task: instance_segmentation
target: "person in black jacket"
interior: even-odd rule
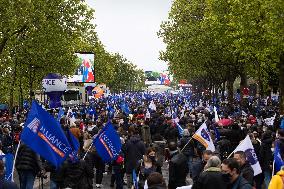
[[[179,148],[182,149],[182,153],[187,157],[188,161],[188,165],[190,174],[192,174],[192,168],[194,153],[194,142],[195,141],[191,140],[189,131],[187,130],[189,129],[184,129],[183,131],[183,135],[181,139],[180,140],[179,144]]]
[[[202,172],[197,181],[193,184],[192,189],[216,189],[214,188],[222,189],[226,189],[227,187],[227,183],[221,171],[221,160],[216,156],[212,156],[208,161],[204,169],[204,172]]]
[[[0,189],[18,189],[18,187],[15,183],[8,181],[4,179],[4,163],[1,159],[0,162]]]
[[[226,159],[222,162],[221,169],[224,175],[225,179],[226,182],[227,180],[228,185],[227,189],[252,189],[252,187],[248,182],[247,180],[243,178],[240,174],[240,168],[239,164],[236,159],[232,158],[228,158],[230,159]]]
[[[60,172],[60,168],[58,169],[53,165],[52,165],[48,162],[46,162],[44,168],[46,172],[50,172],[50,189],[59,189],[59,186],[63,184],[60,183],[62,180]]]
[[[139,136],[139,132],[133,127],[131,125],[129,129],[130,135],[130,139],[128,140],[127,141],[125,145],[125,166],[127,177],[127,184],[129,188],[131,188],[132,182],[131,175],[134,169],[137,170],[140,164],[140,160],[142,160],[143,156],[144,155],[146,150],[145,145]]]
[[[168,143],[172,141],[177,142],[178,136],[179,138],[178,130],[174,123],[172,121],[168,121],[167,124],[169,125],[167,129],[165,131],[165,139],[166,139]]]
[[[169,143],[170,156],[169,167],[169,181],[168,188],[171,189],[175,189],[180,186],[185,186],[186,184],[186,177],[189,171],[187,164],[187,160],[186,156],[178,151],[176,143],[172,141],[172,142]]]
[[[260,156],[259,160],[262,171],[263,172],[265,185],[268,187],[269,183],[271,179],[272,171],[271,167],[273,160],[273,155],[271,150],[273,141],[272,136],[271,138],[272,132],[270,131],[265,131],[262,136],[260,148],[260,153],[259,151]]]
[[[33,188],[34,183],[36,175],[40,175],[43,176],[45,172],[40,159],[39,155],[37,155],[34,151],[24,144],[22,143],[20,147],[19,148],[18,154],[16,158],[16,168],[18,172],[19,176],[20,184],[20,189],[29,189]]]
[[[75,162],[72,161],[68,158],[64,163],[61,169],[60,173],[63,180],[59,183],[62,183],[60,187],[61,188],[83,189],[92,189],[93,187],[92,182],[93,176],[94,178],[94,173],[92,168],[88,166],[84,160],[82,160]]]
[[[213,153],[213,152],[209,150],[204,150],[202,156],[202,160],[200,161],[195,162],[192,167],[192,176],[193,182],[196,182],[199,176],[202,172],[203,171],[206,164],[208,160],[212,157]]]
[[[253,178],[254,176],[254,172],[251,166],[247,160],[246,161],[246,156],[245,152],[241,151],[238,151],[234,153],[234,159],[236,159],[240,166],[240,175],[244,178],[253,186],[254,184]]]

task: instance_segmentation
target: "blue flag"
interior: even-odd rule
[[[92,107],[90,107],[89,110],[89,114],[91,115],[95,115],[96,113],[95,109]]]
[[[58,119],[57,117],[58,122],[60,122],[60,119],[64,116],[64,112],[61,106],[59,109],[58,115]]]
[[[80,147],[80,144],[77,138],[73,135],[69,129],[68,129],[67,133],[67,137],[68,141],[69,142],[72,149],[72,151],[69,155],[70,158],[72,162],[76,162],[79,161],[78,157],[77,153],[78,155],[78,151]]]
[[[138,189],[139,187],[138,186],[138,182],[137,175],[135,170],[134,168],[132,173],[133,183],[134,189]]]
[[[127,115],[129,115],[131,112],[127,103],[123,102],[123,104],[122,102],[120,106],[122,111]]]
[[[30,106],[29,105],[29,101],[28,100],[24,100],[23,103],[23,107],[24,109],[28,109]]]
[[[220,134],[218,130],[214,125],[213,127],[215,135],[215,142],[220,140]]]
[[[109,106],[108,109],[108,116],[111,120],[113,118],[115,113],[115,109],[111,106]]]
[[[178,130],[180,137],[183,135],[183,131],[184,131],[182,127],[181,128],[181,124],[180,126],[177,122],[175,122],[178,129]]]
[[[55,166],[57,169],[69,155],[72,151],[72,148],[69,143],[58,121],[41,107],[36,101],[33,101],[31,109],[29,113],[23,130],[21,136],[21,140],[35,152]]]
[[[284,116],[281,121],[281,123],[280,128],[283,129],[284,129]]]
[[[111,162],[111,161],[116,159],[119,154],[121,150],[121,143],[119,135],[117,133],[110,122],[108,122],[105,126],[94,139],[94,141],[93,142],[100,157],[102,158],[104,162]]]
[[[279,170],[280,172],[281,167],[284,166],[284,162],[281,156],[280,151],[279,145],[277,142],[276,145],[274,153],[275,172],[276,174]]]
[[[9,153],[5,155],[0,155],[0,160],[3,160],[5,163],[5,180],[7,180],[12,181],[12,177],[13,165],[14,158],[13,154]]]

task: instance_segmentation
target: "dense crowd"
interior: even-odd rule
[[[127,188],[174,189],[191,185],[192,189],[209,189],[214,188],[223,189],[243,189],[256,188],[283,189],[284,169],[273,173],[273,154],[276,142],[279,146],[281,157],[284,158],[284,130],[280,128],[281,117],[276,101],[269,99],[246,99],[241,103],[236,100],[232,105],[218,97],[209,100],[205,97],[186,93],[177,95],[169,94],[127,93],[98,99],[90,103],[65,109],[64,115],[59,118],[63,130],[67,134],[68,128],[79,142],[81,147],[78,151],[79,161],[67,159],[58,170],[23,143],[20,143],[15,168],[19,176],[20,189],[31,189],[37,176],[44,178],[48,171],[50,175],[50,189],[66,188],[79,189],[103,188],[102,183],[105,172],[109,172],[111,176],[110,186],[119,189]],[[29,110],[14,111],[12,117],[7,110],[0,113],[0,154],[15,153],[20,141],[20,134]],[[122,149],[115,161],[105,163],[99,155],[92,143],[93,139],[104,125],[110,121],[119,135],[122,145]],[[239,151],[231,154],[234,150],[247,135],[249,135],[262,170],[261,174],[255,175],[245,152]],[[215,151],[206,150],[206,147],[192,137],[203,123],[205,122],[216,147]],[[58,118],[58,110],[48,110],[54,117]],[[133,182],[133,175],[139,176],[139,182]],[[272,125],[264,120],[268,118],[273,118]],[[214,106],[220,119],[218,123],[214,110]],[[3,161],[0,165],[0,176],[3,172]],[[163,175],[166,170],[169,175],[165,180]],[[182,126],[182,132],[178,129],[178,125]],[[6,182],[1,176],[1,183]]]

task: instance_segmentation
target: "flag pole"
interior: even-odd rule
[[[185,145],[180,152],[184,152],[183,151],[188,144],[190,143],[193,138],[191,136],[191,138]]]
[[[231,157],[233,155],[234,151],[230,154],[229,155],[227,158],[227,159]]]
[[[14,183],[14,173],[16,160],[18,153],[19,148],[21,144],[21,140],[20,140],[16,150],[15,157],[14,158],[12,171],[11,176],[12,177],[11,179]]]
[[[228,156],[227,155],[227,159],[231,157],[233,154],[235,150]],[[240,144],[239,142],[239,145],[237,147],[243,143],[244,141],[243,139]]]
[[[275,167],[275,160],[273,161],[272,172],[272,176],[271,177],[275,176],[274,175]]]
[[[86,152],[83,158],[84,161],[86,157],[93,145],[93,141],[90,146]]]

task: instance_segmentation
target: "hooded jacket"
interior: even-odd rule
[[[283,185],[283,181],[281,177],[284,177],[284,171],[282,170],[278,172],[277,173],[277,174],[273,176],[269,184],[268,189],[283,189],[284,183]]]
[[[220,168],[212,167],[207,169],[199,176],[199,177],[197,181],[193,184],[192,189],[214,189],[216,188],[221,189],[225,189],[227,188],[227,184],[225,179],[222,173],[221,172]]]
[[[131,172],[132,174],[133,169],[137,169],[139,165],[139,160],[141,160],[142,159],[144,154],[145,154],[146,148],[145,150],[145,145],[138,135],[134,135],[130,137],[130,139],[126,142],[125,149],[125,163],[126,173],[130,174]]]
[[[254,172],[250,164],[248,163],[250,162],[247,162],[243,165],[242,165],[240,169],[241,169],[241,173],[240,175],[245,179],[252,185],[253,185],[254,181],[253,182]]]

